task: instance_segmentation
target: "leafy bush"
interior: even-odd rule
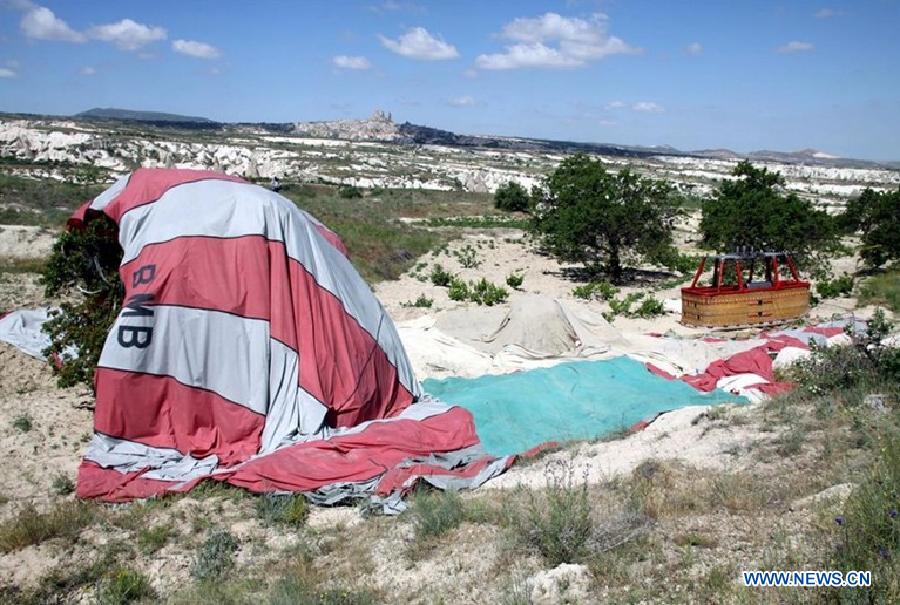
[[[117,568],[111,572],[105,580],[101,582],[97,596],[98,602],[102,605],[122,605],[136,601],[155,598],[156,594],[147,578],[142,573],[126,568]]]
[[[481,265],[481,261],[477,257],[477,253],[471,244],[465,244],[467,245],[463,248],[454,252],[454,254],[463,268],[476,268]]]
[[[506,289],[487,281],[486,278],[482,278],[469,289],[469,299],[479,305],[493,306],[495,304],[499,304],[507,300],[508,294]]]
[[[238,543],[228,530],[221,529],[212,532],[202,546],[192,566],[191,573],[197,580],[213,580],[219,578],[234,566],[234,557],[238,547]]]
[[[524,187],[513,181],[510,181],[505,184],[498,187],[495,193],[495,207],[500,210],[507,211],[527,211],[529,207],[529,197],[527,192]]]
[[[458,492],[454,491],[420,490],[413,497],[410,511],[417,538],[424,539],[438,536],[458,527],[465,517],[464,503]]]
[[[614,298],[609,301],[610,311],[613,316],[620,315],[631,316],[631,306],[634,302],[643,298],[643,294],[639,293],[631,293],[626,295],[623,299],[618,299]]]
[[[66,387],[80,383],[92,385],[94,372],[109,330],[116,318],[125,291],[119,276],[119,269],[122,253],[118,240],[118,229],[114,222],[103,214],[92,219],[80,230],[63,233],[56,242],[44,274],[47,297],[62,298],[61,310],[44,324],[44,329],[50,337],[52,345],[44,352],[50,357],[56,356],[65,362],[59,367],[54,366],[59,386]],[[73,349],[78,351],[77,357],[72,357],[69,352]]]
[[[444,287],[448,287],[453,277],[453,275],[444,269],[442,265],[434,263],[430,277],[432,285]]]
[[[361,191],[355,186],[351,185],[341,185],[338,190],[338,194],[341,198],[348,199],[353,199],[362,197]]]
[[[415,301],[410,301],[402,302],[400,306],[404,307],[431,308],[433,304],[433,299],[426,297],[423,292]]]
[[[62,496],[68,495],[74,492],[75,487],[73,482],[67,475],[61,474],[57,474],[54,478],[51,484],[51,488],[55,494]]]
[[[298,527],[304,525],[309,513],[309,507],[306,498],[301,494],[282,495],[270,494],[264,494],[256,499],[256,515],[268,525],[275,524]]]
[[[599,282],[593,282],[573,288],[573,295],[577,298],[588,300],[598,298],[605,300],[611,300],[620,290],[607,281],[601,281]]]
[[[513,526],[520,540],[540,554],[550,566],[578,562],[588,553],[589,545],[594,529],[587,481],[579,485],[575,483],[572,469],[561,466],[548,471],[546,492],[544,496],[531,492],[522,511],[513,518]]]
[[[13,421],[12,426],[16,429],[22,432],[29,432],[33,427],[33,422],[30,416],[26,414],[23,414],[16,417]]]
[[[643,300],[638,308],[634,313],[637,317],[644,318],[648,318],[664,314],[663,303],[652,296]]]
[[[853,345],[822,347],[812,346],[810,357],[798,361],[787,370],[787,377],[813,395],[825,395],[840,393],[842,400],[858,404],[868,389],[892,385],[895,390],[900,382],[900,349],[881,346],[880,341],[889,333],[891,325],[885,318],[884,312],[878,309],[868,323],[865,335],[853,335]]]
[[[506,281],[507,285],[514,289],[517,289],[521,287],[524,281],[524,276],[520,274],[511,274],[507,276]]]
[[[457,277],[453,277],[449,285],[448,295],[451,300],[458,301],[464,301],[469,299],[470,294],[468,284],[463,280]]]
[[[848,295],[852,293],[853,285],[853,278],[846,274],[833,280],[823,280],[817,283],[816,290],[820,297],[824,299]]]

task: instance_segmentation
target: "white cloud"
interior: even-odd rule
[[[444,60],[453,59],[459,56],[457,49],[452,45],[446,42],[439,36],[435,37],[422,27],[415,27],[410,29],[396,40],[388,38],[382,35],[378,36],[383,46],[395,53],[406,57],[421,60]]]
[[[172,49],[176,52],[200,59],[211,60],[219,58],[221,54],[218,48],[200,41],[177,39],[172,42]]]
[[[90,66],[84,66],[86,67],[82,67],[79,71],[80,75],[85,76],[92,76],[97,74],[95,73],[97,73],[95,68]]]
[[[698,42],[693,42],[685,48],[685,52],[690,55],[698,55],[702,54],[703,50],[703,46]]]
[[[112,43],[121,50],[134,51],[152,42],[166,39],[167,33],[163,27],[150,26],[138,23],[131,19],[123,19],[121,21],[93,27],[88,30],[87,34],[90,38]]]
[[[461,108],[472,107],[476,105],[476,100],[472,97],[467,95],[465,96],[461,96],[449,99],[447,103],[452,107]]]
[[[17,77],[17,73],[14,69],[10,68],[5,68],[0,68],[0,78],[13,78]]]
[[[476,65],[483,69],[550,68],[566,68],[579,67],[615,54],[632,54],[641,52],[639,48],[632,47],[621,39],[607,33],[607,17],[600,13],[593,15],[590,19],[570,18],[554,13],[547,13],[539,17],[515,19],[504,26],[500,36],[512,42],[502,53],[482,54],[476,58]]]
[[[642,102],[637,102],[632,105],[632,109],[635,111],[649,113],[662,113],[664,110],[664,108],[658,104],[654,102],[646,101],[640,101]]]
[[[607,102],[606,108],[609,109],[619,109],[625,107],[626,104],[622,101],[618,100],[616,100],[608,103]]]
[[[462,72],[462,75],[467,78],[475,78],[478,76],[478,72],[476,69],[472,68],[468,68]]]
[[[778,48],[776,51],[783,54],[810,51],[814,49],[814,45],[812,43],[800,41],[791,41],[786,44]]]
[[[830,8],[825,7],[820,9],[816,12],[814,16],[818,19],[825,19],[833,17],[837,15],[836,11]]]
[[[59,19],[48,7],[34,6],[23,16],[20,22],[20,27],[25,36],[34,39],[56,41],[62,41],[80,43],[86,41],[85,35],[74,30],[63,20]]]
[[[548,47],[541,43],[509,45],[504,53],[478,55],[475,62],[476,66],[482,69],[499,70],[525,68],[568,68],[582,66],[583,62],[572,57],[567,56],[557,49]]]
[[[608,127],[617,125],[618,124],[614,121],[609,120],[605,119],[601,119],[598,123],[601,127],[602,126]]]
[[[333,57],[332,58],[332,64],[341,69],[362,70],[371,69],[371,62],[365,56],[356,56],[338,55]]]

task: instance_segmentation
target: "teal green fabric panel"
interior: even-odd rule
[[[487,375],[475,378],[428,379],[423,384],[425,391],[447,403],[463,406],[473,413],[478,433],[486,450],[493,455],[517,454],[545,442],[599,438],[665,411],[692,405],[707,405],[729,402],[745,403],[746,399],[719,390],[703,394],[680,380],[668,380],[653,374],[640,362],[627,357],[618,357],[608,360],[567,362],[550,367],[500,375]]]

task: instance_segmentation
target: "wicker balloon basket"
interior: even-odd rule
[[[724,293],[715,295],[682,293],[682,324],[701,327],[735,327],[750,325],[777,323],[801,317],[809,311],[809,289],[801,287],[787,289],[753,292]]]
[[[682,323],[691,326],[718,328],[728,328],[779,323],[803,317],[809,310],[810,283],[800,279],[797,267],[790,255],[784,252],[752,252],[717,255],[713,257],[711,281],[705,285],[700,283],[708,259],[702,258],[691,285],[682,289]]]

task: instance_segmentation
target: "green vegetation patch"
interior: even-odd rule
[[[104,189],[106,185],[88,184],[76,184],[48,179],[33,179],[0,173],[0,224],[40,225],[50,227],[58,227],[63,225],[74,210],[84,202],[96,196]]]
[[[18,550],[31,545],[38,544],[53,538],[75,538],[83,528],[94,522],[98,518],[99,510],[94,504],[80,501],[68,502],[58,504],[47,512],[38,512],[30,507],[22,510],[15,516],[0,525],[0,552],[9,552]]]
[[[884,305],[895,313],[900,312],[900,270],[893,269],[885,273],[868,278],[861,284],[860,289],[859,303],[862,305]]]

